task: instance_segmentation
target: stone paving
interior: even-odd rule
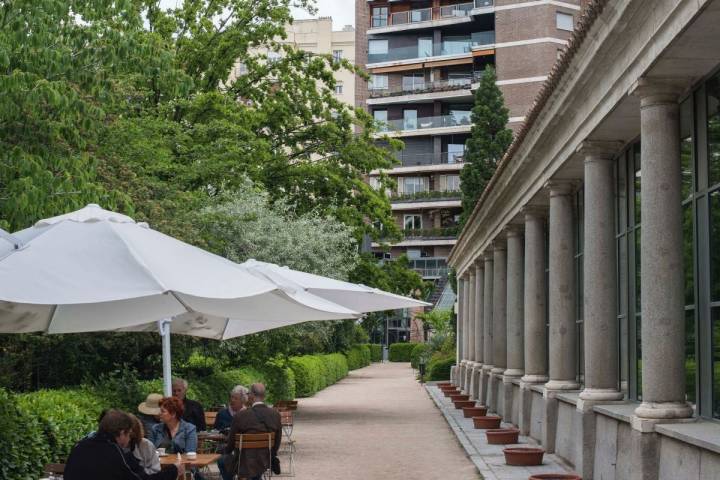
[[[444,397],[443,393],[434,384],[429,384],[424,387],[442,413],[468,455],[485,480],[527,480],[531,474],[550,473],[567,473],[571,471],[556,455],[545,454],[543,465],[534,467],[525,467],[509,466],[505,464],[503,451],[504,445],[491,445],[487,443],[485,430],[478,430],[474,428],[472,419],[463,417],[462,410],[455,409],[449,398]],[[521,436],[519,440],[522,445],[511,445],[514,446],[536,446],[537,442],[530,438]],[[509,427],[512,425],[503,423],[501,427]]]

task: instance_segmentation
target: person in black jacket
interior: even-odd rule
[[[126,413],[118,410],[109,410],[102,418],[97,432],[84,438],[74,446],[67,461],[64,474],[64,480],[174,480],[179,476],[184,475],[185,470],[182,464],[176,464],[160,472],[150,475],[145,474],[139,466],[137,460],[132,458],[132,454],[128,454],[123,451],[130,445],[132,426],[132,420]]]
[[[183,402],[184,410],[182,419],[187,422],[192,423],[196,428],[197,432],[201,432],[206,430],[205,414],[202,406],[199,402],[186,398],[186,393],[188,388],[188,384],[186,380],[179,378],[174,378],[172,382],[172,395]]]

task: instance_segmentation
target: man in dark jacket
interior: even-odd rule
[[[183,402],[184,410],[182,419],[195,425],[197,432],[201,432],[206,430],[205,414],[202,406],[199,402],[186,398],[188,384],[186,380],[179,378],[174,378],[172,382],[172,395]]]
[[[280,413],[264,404],[265,386],[259,382],[251,386],[249,395],[252,407],[239,412],[234,416],[225,453],[231,453],[235,447],[236,434],[273,432],[275,436],[271,454],[274,458],[277,454],[282,438],[282,429]],[[239,462],[238,471],[240,477],[248,477],[252,480],[260,479],[264,471],[271,467],[271,459],[266,449],[259,449],[255,450],[243,450]],[[224,479],[233,473],[221,470]]]
[[[132,420],[126,413],[118,410],[110,410],[103,417],[95,434],[84,438],[73,447],[66,465],[64,475],[64,480],[173,480],[184,474],[185,469],[182,464],[176,464],[160,472],[150,475],[145,474],[134,465],[128,454],[122,451],[129,447],[132,427]]]

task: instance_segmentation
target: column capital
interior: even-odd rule
[[[484,254],[480,254],[472,263],[476,269],[476,271],[479,269],[483,269],[484,267]]]
[[[504,251],[507,249],[507,245],[505,237],[501,234],[492,241],[492,246],[493,252],[496,251]]]
[[[573,195],[581,184],[581,181],[576,179],[552,179],[547,181],[544,187],[548,190],[550,197],[565,196]]]
[[[576,153],[583,155],[585,163],[601,160],[609,161],[614,159],[617,154],[621,149],[623,145],[622,141],[589,140],[588,140],[584,140],[577,149]]]
[[[521,236],[524,232],[524,225],[520,224],[508,224],[503,228],[503,232],[506,238],[509,238]]]
[[[521,213],[524,214],[526,220],[529,218],[547,218],[549,211],[549,207],[545,205],[537,205],[527,204],[521,208]]]
[[[483,263],[492,262],[493,262],[494,259],[493,254],[493,250],[492,248],[488,248],[488,250],[483,253],[482,256]]]
[[[639,97],[641,101],[641,107],[666,104],[677,104],[682,93],[686,90],[688,83],[685,79],[667,78],[652,78],[642,77],[635,82],[630,89],[629,94]]]

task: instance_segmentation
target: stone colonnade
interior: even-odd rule
[[[619,142],[586,140],[576,151],[583,163],[583,179],[552,178],[545,186],[545,201],[519,206],[512,223],[495,230],[499,233],[483,242],[485,249],[474,253],[474,258],[458,260],[463,266],[459,274],[458,366],[462,372],[454,381],[491,411],[518,425],[524,435],[532,433],[534,419],[531,390],[542,392],[543,401],[541,442],[548,452],[555,451],[558,397],[571,393],[578,395],[577,407],[583,439],[594,438],[593,406],[621,401],[617,310],[618,292],[616,265],[614,160],[623,145]],[[636,408],[632,424],[634,431],[648,432],[656,422],[691,417],[692,411],[685,399],[683,264],[678,90],[671,85],[641,80],[634,92],[641,99],[642,179],[641,293],[642,329],[642,404]],[[574,196],[580,187],[584,189],[582,274],[584,282],[583,311],[584,338],[578,339],[577,319]],[[585,447],[578,470],[591,475],[593,447]],[[584,342],[583,379],[578,376],[577,341]]]

